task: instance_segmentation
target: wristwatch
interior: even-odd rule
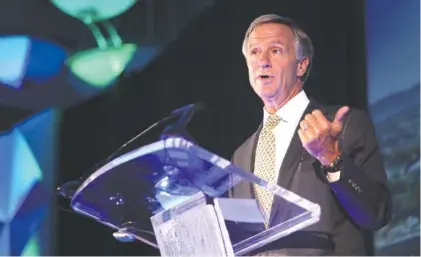
[[[343,160],[342,160],[340,156],[339,156],[333,160],[330,165],[326,166],[325,165],[321,165],[321,168],[322,170],[325,174],[330,173],[335,173],[341,170]]]

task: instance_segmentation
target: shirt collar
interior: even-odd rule
[[[289,100],[286,104],[279,109],[278,109],[276,113],[281,119],[283,121],[289,124],[293,125],[298,123],[301,117],[308,105],[310,101],[303,89],[302,91]],[[265,124],[267,120],[270,115],[263,107],[264,117],[263,121]]]

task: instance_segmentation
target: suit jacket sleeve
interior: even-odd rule
[[[348,214],[355,224],[364,229],[371,230],[376,230],[386,225],[391,220],[391,196],[387,184],[387,178],[380,151],[377,144],[374,129],[371,121],[369,117],[365,112],[358,110],[352,110],[343,129],[341,144],[341,149],[343,162],[341,168],[341,178],[337,181],[330,184],[333,191],[341,205]]]

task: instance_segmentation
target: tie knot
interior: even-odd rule
[[[271,129],[275,127],[281,120],[281,119],[278,115],[274,114],[269,116],[265,125],[266,128]]]

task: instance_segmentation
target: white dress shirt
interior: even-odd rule
[[[297,127],[304,112],[310,102],[305,92],[303,90],[291,99],[275,113],[281,118],[281,120],[276,127],[272,129],[275,136],[276,152],[276,160],[275,164],[276,176],[276,182],[279,175],[280,168],[288,148],[293,137]],[[264,113],[264,117],[263,122],[266,122],[270,114],[263,108]]]

